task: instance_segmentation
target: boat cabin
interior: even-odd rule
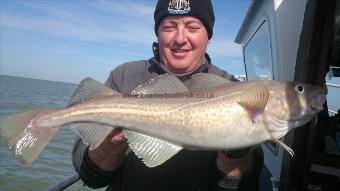
[[[291,81],[298,81],[323,86],[329,88],[340,88],[338,84],[327,83],[329,76],[340,81],[340,1],[330,0],[252,0],[243,22],[234,41],[242,46],[246,80],[257,80],[261,79]],[[278,145],[269,142],[262,145],[265,157],[265,165],[261,177],[261,190],[265,191],[270,190],[288,191],[292,190],[303,191],[320,191],[335,190],[340,188],[340,116],[339,112],[340,99],[336,100],[336,95],[332,95],[327,95],[327,102],[324,106],[324,111],[320,112],[316,118],[304,127],[295,129],[285,136],[281,140],[293,149],[296,154],[293,158]],[[334,108],[328,111],[334,104],[338,108]],[[333,96],[333,103],[329,102],[331,97]],[[336,94],[340,97],[340,91]]]

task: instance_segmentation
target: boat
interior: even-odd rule
[[[340,88],[339,84],[326,83],[326,77],[340,78],[340,1],[332,0],[300,0],[296,1],[288,0],[253,0],[250,5],[237,35],[234,41],[242,46],[244,65],[246,73],[246,80],[257,80],[261,79],[291,81],[296,81],[314,84],[330,88]],[[296,152],[293,158],[287,155],[281,147],[271,142],[262,144],[265,164],[261,174],[260,191],[288,191],[295,190],[302,191],[333,190],[340,187],[340,127],[339,110],[328,110],[328,102],[324,105],[325,110],[319,113],[316,120],[306,124],[304,128],[297,128],[285,136],[282,141]]]

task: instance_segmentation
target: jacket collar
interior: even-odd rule
[[[203,62],[199,67],[194,70],[190,72],[182,73],[179,74],[171,72],[171,71],[162,64],[159,60],[154,57],[152,57],[149,61],[150,63],[158,68],[159,74],[161,74],[168,73],[176,76],[181,79],[185,79],[190,78],[193,74],[198,73],[206,73],[210,67],[211,65],[211,61],[210,57],[206,52]]]

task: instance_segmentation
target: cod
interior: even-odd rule
[[[279,140],[292,129],[303,125],[312,120],[318,112],[322,110],[325,99],[325,93],[321,87],[295,82],[285,82],[270,80],[242,82],[231,82],[224,78],[211,74],[200,73],[194,75],[184,83],[174,76],[169,74],[160,75],[147,83],[139,86],[127,95],[122,95],[115,91],[90,78],[82,80],[70,100],[68,108],[62,109],[44,109],[15,114],[0,119],[0,134],[7,142],[9,148],[20,161],[25,164],[32,163],[39,154],[46,146],[50,140],[62,127],[70,127],[78,133],[84,143],[91,149],[96,149],[116,126],[122,129],[131,149],[148,167],[154,167],[163,163],[183,149],[196,150],[228,150],[239,149],[260,144],[266,141],[271,140],[279,144],[293,156],[293,150]]]

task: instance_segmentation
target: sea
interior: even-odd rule
[[[21,165],[14,157],[7,148],[5,141],[0,138],[0,191],[17,191],[15,190],[35,191],[44,190],[49,187],[58,183],[75,174],[72,162],[71,153],[76,134],[70,128],[64,128],[56,135],[42,152],[38,158],[30,165]],[[42,108],[62,108],[66,106],[70,97],[77,86],[76,84],[18,77],[2,75],[0,75],[0,117],[19,112]],[[333,110],[337,111],[340,107],[340,89],[328,87],[328,106]],[[83,182],[79,181],[65,190],[67,191],[84,190],[93,190],[83,186]],[[326,82],[340,84],[340,79],[334,78]]]
[[[72,162],[71,153],[76,134],[70,128],[64,128],[56,135],[42,152],[40,156],[30,165],[23,165],[15,159],[11,152],[7,148],[5,141],[0,138],[0,191],[38,191],[43,190],[60,182],[75,174]],[[66,106],[70,97],[77,86],[76,84],[50,81],[9,76],[0,75],[0,117],[19,112],[42,108],[61,108]],[[67,189],[67,191],[92,190],[87,187],[83,187],[83,182],[79,181]]]

